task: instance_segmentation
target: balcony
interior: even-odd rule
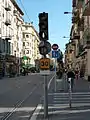
[[[79,20],[79,11],[77,9],[73,11],[72,23],[77,23]]]
[[[76,7],[76,0],[72,0],[72,7]]]
[[[72,23],[77,23],[78,21],[77,17],[73,16],[75,17],[72,17]]]
[[[6,5],[5,8],[6,9],[4,10],[11,11],[11,6],[10,5]]]
[[[83,44],[82,46],[79,42],[78,44],[77,53],[76,58],[80,57],[84,51]]]
[[[74,39],[80,39],[80,35],[77,31],[76,34],[74,31],[73,38]]]
[[[88,0],[86,4],[85,2],[83,5],[83,16],[90,16],[90,0]]]
[[[78,26],[78,31],[84,31],[84,18],[83,17],[79,19]]]
[[[87,48],[85,49],[90,49],[90,36],[87,36],[87,39],[84,39],[83,43],[84,45],[84,49]]]
[[[79,10],[80,7],[81,9],[83,5],[83,1],[85,0],[77,0],[76,5],[76,6]]]
[[[84,50],[85,48],[90,49],[90,26],[86,26],[83,34],[83,38],[82,38],[83,40]]]
[[[11,21],[12,20],[8,19],[5,21],[5,25],[8,25],[6,26],[11,25]]]
[[[8,36],[4,39],[8,41],[9,40],[11,40],[11,36]]]
[[[14,10],[13,13],[14,16],[17,16],[18,15],[17,10]]]

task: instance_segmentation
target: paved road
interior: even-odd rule
[[[42,76],[38,74],[33,74],[31,75],[18,77],[16,78],[9,78],[1,79],[0,82],[0,120],[29,120],[37,106],[40,102],[43,95],[43,85],[44,83],[43,76]],[[51,75],[47,78],[48,80],[48,84],[49,82],[52,77],[52,75]]]

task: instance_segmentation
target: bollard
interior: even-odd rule
[[[71,109],[72,106],[72,102],[71,104],[72,100],[72,96],[71,83],[71,78],[68,78],[69,88],[69,106]]]

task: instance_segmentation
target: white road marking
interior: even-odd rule
[[[42,104],[38,104],[38,106],[37,106],[35,111],[32,116],[30,120],[36,120],[37,116],[42,108]],[[48,90],[50,87],[50,85],[52,81],[55,76],[55,74],[50,80],[48,84]]]
[[[79,113],[90,112],[90,109],[86,109],[88,110],[61,110],[53,111],[53,115],[56,114],[54,115],[59,114],[69,114],[74,113],[72,114],[76,113]],[[43,115],[44,113],[45,112],[40,112],[40,115]],[[51,112],[47,112],[50,114],[52,114],[52,110]],[[35,119],[34,118],[34,120],[35,120]]]
[[[90,95],[90,92],[75,92],[77,93],[72,93],[72,95]],[[50,93],[47,95],[68,95],[70,93]]]
[[[90,103],[83,103],[85,104],[81,103],[73,103],[72,105],[73,107],[86,106],[90,106]],[[53,104],[53,106],[58,108],[67,107],[69,105],[67,104]]]
[[[36,108],[34,107],[22,107],[15,110],[16,111],[24,111],[28,112],[29,110],[29,112],[34,110]],[[2,107],[0,107],[0,113],[9,112],[13,110],[15,108],[13,107],[8,108]]]
[[[42,107],[42,104],[39,104],[36,108],[36,109],[32,116],[30,120],[36,120],[37,116],[39,113]]]
[[[55,76],[55,74],[50,80],[48,84],[48,90],[52,81]]]
[[[72,98],[72,100],[80,100],[78,101],[83,100],[90,100],[90,98],[84,98],[80,97],[82,98]],[[65,98],[62,98],[64,97],[56,98],[56,97],[53,99],[58,101],[59,100],[64,101],[62,100],[67,100],[68,98],[69,97]]]

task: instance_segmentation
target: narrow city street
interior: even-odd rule
[[[37,106],[39,104],[42,97],[44,93],[43,92],[43,86],[44,80],[43,76],[42,76],[39,74],[33,74],[26,76],[22,76],[14,78],[4,78],[0,80],[0,120],[29,120]],[[49,84],[49,82],[52,77],[52,75],[49,75],[47,79]]]

